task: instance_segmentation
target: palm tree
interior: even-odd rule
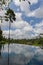
[[[9,8],[6,12],[5,14],[6,16],[5,17],[6,19],[4,20],[9,21],[10,19],[10,22],[13,22],[13,19],[15,21],[16,20],[15,15],[15,14],[12,9]]]
[[[8,6],[8,11],[7,9],[6,13],[4,17],[6,21],[9,21],[9,38],[8,49],[8,65],[9,65],[9,50],[10,38],[10,25],[11,27],[10,22],[13,22],[13,19],[15,21],[16,20],[15,15],[15,14],[12,9],[9,8],[9,4]],[[2,5],[5,4],[5,0],[0,0],[0,8],[1,6],[0,10],[1,8],[3,11]],[[3,17],[0,18],[2,19]],[[2,21],[2,20],[1,20],[1,21]]]
[[[12,9],[9,8],[5,14],[5,21],[9,21],[9,35],[10,35],[10,31],[11,23],[14,23],[12,22],[16,20],[15,15],[15,14]],[[10,40],[10,36],[9,37]]]
[[[5,14],[5,18],[7,19],[4,20],[9,21],[9,38],[8,49],[8,65],[9,65],[9,50],[10,38],[10,31],[11,23],[16,20],[15,15],[15,14],[12,9],[9,8]]]

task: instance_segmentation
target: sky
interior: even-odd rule
[[[9,6],[14,12],[16,16],[16,21],[13,21],[13,23],[11,23],[10,34],[11,34],[10,37],[16,39],[28,39],[33,38],[37,36],[41,33],[43,33],[43,0],[24,0],[26,1],[21,0],[21,2],[18,0],[13,0],[10,4]],[[9,30],[9,22],[7,22],[3,20],[3,23],[1,23],[1,27],[3,31],[4,36],[8,38]],[[5,11],[4,9],[4,12],[0,11],[0,15],[3,16]],[[28,3],[29,1],[30,3],[31,4]],[[3,13],[3,14],[2,15],[2,13]]]

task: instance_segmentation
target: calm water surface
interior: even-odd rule
[[[9,47],[9,65],[43,65],[43,49],[41,49],[38,47],[26,45],[20,44],[10,44]],[[4,48],[2,47],[0,61],[0,65],[8,65],[8,44],[4,45]]]

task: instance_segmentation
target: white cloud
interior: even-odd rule
[[[28,25],[29,26],[25,26],[23,29],[24,31],[28,32],[33,30],[32,26]]]
[[[9,38],[8,35],[9,37],[8,33],[9,35],[9,31],[7,30],[3,30],[3,36],[7,37],[5,38]]]
[[[29,25],[26,21],[17,21],[13,23],[12,22],[12,27],[15,28],[20,28],[21,29]]]
[[[23,38],[29,38],[29,37],[32,38],[30,37],[30,33],[26,33],[32,31],[33,29],[32,26],[28,23],[26,21],[18,21],[18,22],[17,21],[12,23],[11,27],[14,28],[15,30],[10,30],[10,34],[12,35],[10,36],[11,38],[20,39],[22,38],[23,39]],[[8,34],[9,34],[9,30],[3,30],[3,33],[5,37],[7,37],[8,38],[9,35]],[[6,25],[5,25],[6,26]],[[16,28],[16,29],[15,28]]]
[[[40,28],[36,29],[34,29],[35,34],[36,34],[40,35],[38,34],[43,33],[43,29],[42,28],[38,29]]]
[[[16,21],[21,21],[23,19],[21,17],[22,13],[15,13],[16,17]]]
[[[32,4],[31,5],[39,2],[38,1],[38,0],[24,0],[26,1],[21,0],[21,2],[18,0],[13,0],[13,1],[16,6],[20,6],[21,11],[22,11],[26,14],[30,13],[30,3],[29,5],[28,1]]]
[[[18,29],[14,30],[10,30],[10,38],[17,39],[22,39],[27,38],[25,39],[32,38],[32,34],[28,34],[23,32],[22,30]],[[9,30],[4,30],[3,33],[4,34],[3,37],[4,35],[7,39],[9,36]]]
[[[43,18],[43,7],[42,6],[37,9],[33,11],[28,14],[29,18],[31,15],[33,18],[33,16],[37,18]]]
[[[9,22],[7,22],[4,20],[3,20],[0,26],[1,26],[2,30],[9,29]]]
[[[21,11],[23,11],[27,16],[32,17],[30,16],[34,17],[33,16],[37,18],[43,18],[43,5],[42,5],[38,8],[33,11],[30,10],[30,6],[28,2],[29,1],[30,1],[31,5],[32,4],[38,3],[38,0],[28,0],[23,1],[19,2],[19,0],[15,0],[14,3],[15,4],[18,6],[19,4]]]
[[[15,13],[16,15],[16,22],[15,20],[12,24],[11,22],[11,28],[15,29],[17,30],[12,30],[10,29],[11,38],[15,38],[17,39],[20,38],[18,39],[25,38],[29,38],[30,36],[30,34],[27,34],[27,32],[32,31],[32,26],[27,22],[22,20],[21,15],[23,14],[19,13]],[[6,29],[5,28],[9,29],[9,22],[3,21],[2,25],[2,29]],[[8,38],[9,31],[7,30],[3,30],[3,34],[6,35],[4,36]],[[13,34],[14,34],[14,35],[13,36]]]
[[[22,1],[20,5],[21,11],[24,11],[26,15],[27,14],[31,11],[30,10],[29,7],[30,9],[30,7],[28,2],[26,1]]]
[[[6,11],[1,9],[0,10],[0,16],[5,16]]]
[[[19,6],[22,1],[23,2],[27,2],[25,1],[29,2],[28,1],[32,4],[34,4],[38,2],[38,0],[24,0],[26,1],[21,0],[21,2],[19,0],[13,0],[14,3]]]
[[[30,7],[29,4],[27,0],[25,1],[21,1],[21,2],[18,0],[14,0],[14,4],[17,6],[20,6],[21,11],[25,12],[26,14],[30,12],[30,8],[29,10]]]
[[[14,0],[12,1],[16,4],[15,5],[19,6],[20,5],[20,1],[18,0]]]
[[[24,21],[21,19],[19,22],[19,20],[15,22],[15,20],[12,24],[11,22],[11,27],[15,29],[16,30],[11,30],[10,28],[10,32],[11,36],[9,37],[17,39],[22,39],[26,38],[26,39],[38,36],[40,33],[43,33],[43,21],[41,21],[41,22],[34,25],[35,27],[34,29],[28,22]],[[3,22],[2,24],[2,28],[6,28],[7,27],[8,29],[9,22]],[[7,30],[3,30],[3,33],[5,36],[6,37],[8,38],[9,31]],[[30,33],[33,32],[35,34]],[[21,18],[21,17],[20,16],[20,18]],[[8,35],[6,35],[6,34],[7,34]]]
[[[14,21],[11,26],[11,27],[19,29],[21,29],[25,30],[25,28],[28,30],[32,30],[32,26],[27,22],[22,20],[21,15],[23,14],[21,13],[16,13],[16,22]]]
[[[23,38],[21,39],[26,38],[26,39],[31,38],[36,36],[40,33],[43,33],[43,20],[41,23],[37,23],[35,26],[35,27],[34,29],[31,25],[31,22],[30,24],[27,22],[21,19],[23,18],[20,16],[22,16],[22,12],[20,13],[15,13],[16,15],[16,21],[13,21],[13,23],[11,23],[11,28],[15,29],[13,30],[10,29],[10,35],[11,33],[10,37],[12,38],[19,39]],[[20,2],[18,1],[20,0],[13,0],[15,5],[18,6],[20,6],[21,10],[22,11],[26,14],[24,15],[31,16],[33,16],[38,18],[42,18],[43,16],[43,7],[41,6],[37,9],[33,11],[30,11],[30,7],[27,1],[27,0],[25,1],[24,3],[24,1]],[[9,23],[10,22],[7,22],[3,21],[2,26],[2,30],[4,27],[4,29],[7,28],[8,29]],[[5,30],[3,30],[3,34],[6,35],[4,36],[8,38],[9,34],[8,36],[9,33],[9,30]],[[38,0],[28,0],[28,1],[32,2],[31,3],[31,5],[38,2]],[[4,15],[3,11],[2,13],[1,11],[0,14]],[[35,34],[30,33],[33,32]],[[27,15],[27,14],[28,14],[29,15]]]
[[[41,22],[36,24],[35,27],[34,32],[39,34],[42,33],[43,33],[43,21],[41,21]]]
[[[43,19],[41,22],[36,24],[36,25],[34,26],[38,28],[43,27]]]

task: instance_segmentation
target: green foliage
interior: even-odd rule
[[[4,41],[0,41],[0,44],[5,44],[7,42]]]
[[[8,21],[9,18],[10,22],[13,22],[13,19],[15,21],[16,20],[15,15],[15,14],[12,9],[9,8],[5,14],[6,16],[5,17],[6,19],[4,20]]]
[[[19,0],[20,2],[22,1],[20,0]]]
[[[38,39],[27,39],[29,40],[23,39],[19,40],[18,38],[18,40],[14,39],[16,40],[11,40],[12,43],[16,43],[25,44],[37,46],[39,46],[43,45],[43,38],[38,38],[40,39],[36,38]]]
[[[42,46],[43,46],[43,38],[30,39],[10,39],[10,40],[4,37],[4,39],[2,35],[2,30],[0,28],[0,44],[5,44],[10,42],[11,43],[17,43],[29,45]]]
[[[3,0],[2,3],[3,4],[5,4],[5,1]]]
[[[2,35],[2,31],[0,27],[0,44],[5,44],[5,42]]]
[[[5,21],[9,21],[8,17],[6,15],[5,17]]]
[[[14,39],[10,39],[10,43],[14,43],[19,44],[17,43],[22,44],[30,45],[39,46],[43,46],[43,38],[38,38],[40,39],[16,39],[18,40]],[[9,39],[3,38],[3,41],[0,42],[0,44],[5,44],[9,43]]]

